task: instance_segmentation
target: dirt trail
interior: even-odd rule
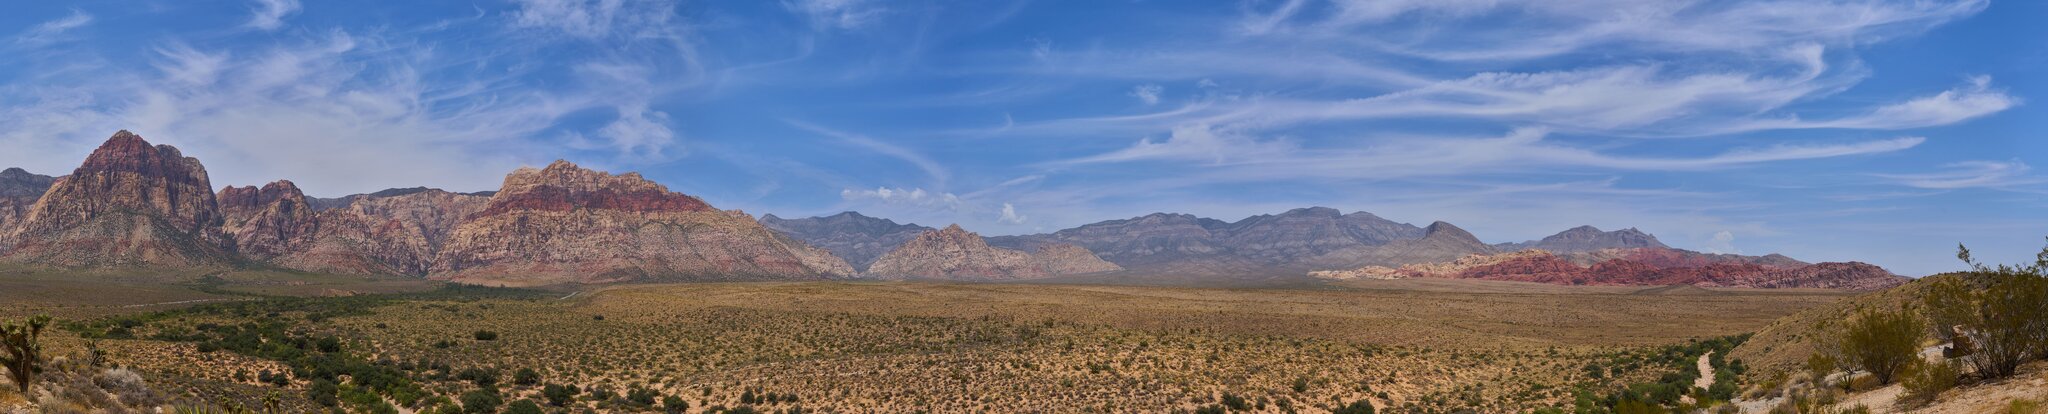
[[[236,301],[251,300],[247,298],[213,298],[211,299],[204,299],[188,300],[156,303],[140,304],[123,305],[122,308],[131,308],[155,306],[172,305],[198,303],[221,301]]]
[[[1701,389],[1706,389],[1711,388],[1715,380],[1715,373],[1713,368],[1710,363],[1710,359],[1712,350],[1700,356],[1697,362],[1700,377],[1695,380],[1694,386]]]

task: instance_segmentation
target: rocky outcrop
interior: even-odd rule
[[[1327,279],[1388,279],[1429,277],[1434,278],[1487,278],[1482,275],[1498,275],[1502,274],[1525,275],[1566,276],[1577,273],[1584,273],[1584,269],[1545,251],[1539,250],[1524,250],[1497,254],[1470,254],[1451,261],[1409,264],[1397,267],[1381,266],[1369,266],[1347,270],[1332,270],[1311,272],[1311,276]]]
[[[1310,276],[1327,279],[1388,279],[1421,277],[1496,280],[1572,285],[1616,285],[1637,286],[1682,285],[1712,287],[1784,288],[1822,288],[1864,290],[1880,289],[1898,285],[1907,280],[1875,266],[1861,263],[1824,263],[1811,265],[1771,266],[1722,258],[1723,262],[1712,262],[1716,256],[1690,261],[1654,261],[1683,255],[1644,255],[1649,261],[1616,258],[1585,266],[1543,250],[1523,250],[1499,254],[1466,256],[1450,262],[1405,265],[1398,267],[1370,266],[1353,269],[1310,272]]]
[[[487,197],[448,192],[436,189],[397,193],[349,196],[347,204],[319,211],[315,217],[316,229],[303,249],[272,259],[273,264],[287,268],[324,273],[424,275],[431,267],[436,254],[463,219],[482,210],[488,201]]]
[[[1122,267],[1102,259],[1086,249],[1079,246],[1068,244],[1047,244],[1039,247],[1031,254],[1035,265],[1044,269],[1052,275],[1062,275],[1096,273],[1122,271]]]
[[[1579,226],[1539,240],[1516,243],[1504,243],[1495,246],[1500,250],[1507,251],[1534,249],[1563,254],[1589,252],[1608,249],[1634,249],[1639,248],[1668,249],[1668,247],[1651,235],[1632,228],[1608,232],[1591,226]]]
[[[319,227],[314,212],[301,191],[293,182],[281,180],[267,184],[260,188],[252,186],[236,187],[232,186],[222,189],[217,196],[224,218],[222,230],[234,239],[237,251],[243,255],[256,260],[267,260],[304,248]]]
[[[852,268],[823,250],[807,246],[767,229],[742,212],[717,210],[694,197],[673,192],[634,173],[613,176],[559,160],[543,169],[523,168],[508,175],[501,190],[492,197],[484,209],[468,217],[452,234],[437,256],[431,272],[435,278],[471,283],[506,285],[667,280],[814,279],[852,275]]]
[[[10,261],[60,266],[156,266],[187,267],[229,265],[239,261],[232,252],[233,240],[221,231],[222,216],[205,169],[197,159],[185,157],[176,148],[166,145],[154,146],[129,131],[120,131],[98,148],[72,174],[56,181],[25,215],[7,238],[14,246],[4,258]]]
[[[943,229],[924,232],[896,249],[880,257],[868,271],[867,275],[888,279],[929,279],[971,281],[997,281],[1045,278],[1059,275],[1115,271],[1121,268],[1095,256],[1082,247],[1055,243],[1040,245],[1036,254],[989,246],[980,235],[963,230],[956,224]]]
[[[12,245],[7,238],[14,228],[18,226],[34,203],[55,183],[56,177],[33,174],[19,168],[8,168],[0,171],[0,254],[4,254]]]
[[[783,219],[771,214],[763,216],[760,221],[764,226],[813,246],[828,250],[834,255],[843,259],[858,270],[865,271],[881,256],[932,228],[913,224],[899,224],[891,220],[871,217],[850,211],[829,216],[798,219]]]
[[[1799,287],[1844,289],[1866,291],[1886,289],[1904,284],[1911,279],[1896,275],[1877,266],[1860,262],[1825,262],[1807,266],[1785,269],[1780,269],[1762,276],[1761,280],[1749,281],[1745,284],[1752,287],[1775,288]]]

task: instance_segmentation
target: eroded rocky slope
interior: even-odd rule
[[[803,245],[765,228],[741,211],[720,211],[694,197],[673,192],[634,173],[615,175],[585,169],[559,160],[543,169],[523,168],[512,173],[483,210],[472,215],[456,228],[436,257],[432,270],[437,278],[484,284],[527,285],[570,282],[593,283],[639,280],[723,280],[824,278],[854,274],[852,268],[823,250]]]
[[[56,266],[208,266],[231,265],[239,260],[233,253],[233,240],[221,231],[222,216],[205,169],[197,159],[184,156],[178,149],[167,145],[153,145],[133,133],[121,130],[99,147],[71,174],[54,182],[5,238],[12,244],[4,260]]]

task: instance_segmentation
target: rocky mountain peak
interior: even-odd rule
[[[299,187],[289,180],[280,180],[265,184],[260,188],[253,186],[231,186],[223,188],[217,196],[218,201],[223,211],[231,215],[236,212],[264,208],[281,201],[298,206],[308,206],[307,200]]]
[[[1292,209],[1280,215],[1285,216],[1299,216],[1322,217],[1338,217],[1342,215],[1340,211],[1334,208],[1317,206],[1301,208]]]
[[[564,160],[557,160],[543,169],[521,168],[508,175],[500,191],[493,195],[490,206],[478,215],[489,216],[514,211],[569,211],[577,209],[595,209],[634,212],[686,212],[715,210],[710,205],[695,197],[670,191],[664,186],[646,179],[635,173],[616,175],[583,168]]]
[[[1669,248],[1653,236],[1632,227],[1614,231],[1603,231],[1588,224],[1568,229],[1540,240],[1516,243],[1506,243],[1496,246],[1506,250],[1541,249],[1559,253],[1577,253],[1590,252],[1608,249]]]
[[[765,226],[787,236],[827,250],[846,261],[857,269],[865,270],[882,255],[932,229],[914,224],[899,224],[891,220],[866,216],[856,212],[847,211],[828,216],[794,219],[786,219],[771,215],[762,216],[760,222]]]
[[[1424,228],[1424,238],[1445,238],[1463,240],[1470,240],[1477,241],[1477,237],[1465,230],[1445,221],[1436,221]]]
[[[303,245],[311,242],[311,238],[318,229],[314,210],[298,187],[290,181],[278,180],[267,184],[260,188],[252,186],[230,186],[222,189],[217,196],[224,218],[222,230],[235,239],[237,250],[246,255],[260,259],[274,258],[297,250]]]
[[[208,265],[232,262],[227,251],[232,243],[220,230],[222,215],[205,169],[197,159],[185,157],[176,148],[166,145],[154,146],[131,132],[121,130],[92,152],[71,175],[55,182],[27,213],[9,238],[18,247],[8,255],[12,260],[72,266],[91,265]]]

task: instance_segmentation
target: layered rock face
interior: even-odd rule
[[[771,214],[763,216],[760,221],[764,226],[813,246],[825,249],[837,256],[844,259],[858,270],[865,271],[881,256],[932,228],[913,224],[899,224],[891,220],[871,217],[850,211],[829,216],[798,219],[783,219]]]
[[[129,131],[120,131],[98,148],[72,174],[55,182],[26,214],[7,239],[16,245],[7,253],[6,260],[60,266],[208,266],[233,264],[239,260],[232,254],[233,241],[221,230],[222,216],[205,170],[197,159],[185,157],[172,146],[153,146]]]
[[[253,259],[266,260],[301,249],[318,229],[314,213],[300,189],[291,181],[276,181],[259,188],[251,186],[223,188],[217,196],[224,218],[222,230],[234,238],[238,252]]]
[[[1507,251],[1534,249],[1563,254],[1589,252],[1610,249],[1634,249],[1638,248],[1667,249],[1669,248],[1651,235],[1632,228],[1609,232],[1600,230],[1592,226],[1580,226],[1534,241],[1496,245],[1500,250]]]
[[[7,238],[35,203],[54,183],[57,179],[53,177],[30,173],[20,168],[8,168],[0,171],[0,254],[4,254],[12,245]]]
[[[855,272],[844,261],[767,229],[742,212],[719,211],[692,196],[672,192],[633,173],[614,176],[558,160],[544,169],[523,168],[507,176],[503,187],[484,208],[457,227],[440,251],[431,270],[436,278],[483,284],[530,285],[570,282],[593,283],[640,280],[812,279],[850,275]]]
[[[437,250],[464,218],[481,211],[489,198],[422,188],[354,195],[335,200],[342,201],[322,210],[293,183],[280,180],[261,187],[227,187],[217,195],[226,218],[222,228],[236,240],[237,251],[248,258],[289,269],[323,273],[424,275],[432,264]]]
[[[993,247],[977,234],[968,232],[954,224],[944,229],[925,232],[878,259],[866,274],[876,277],[898,279],[904,278],[973,281],[996,281],[1034,279],[1061,275],[1116,271],[1122,268],[1099,258],[1078,246],[1059,244],[1040,245],[1036,253]]]

